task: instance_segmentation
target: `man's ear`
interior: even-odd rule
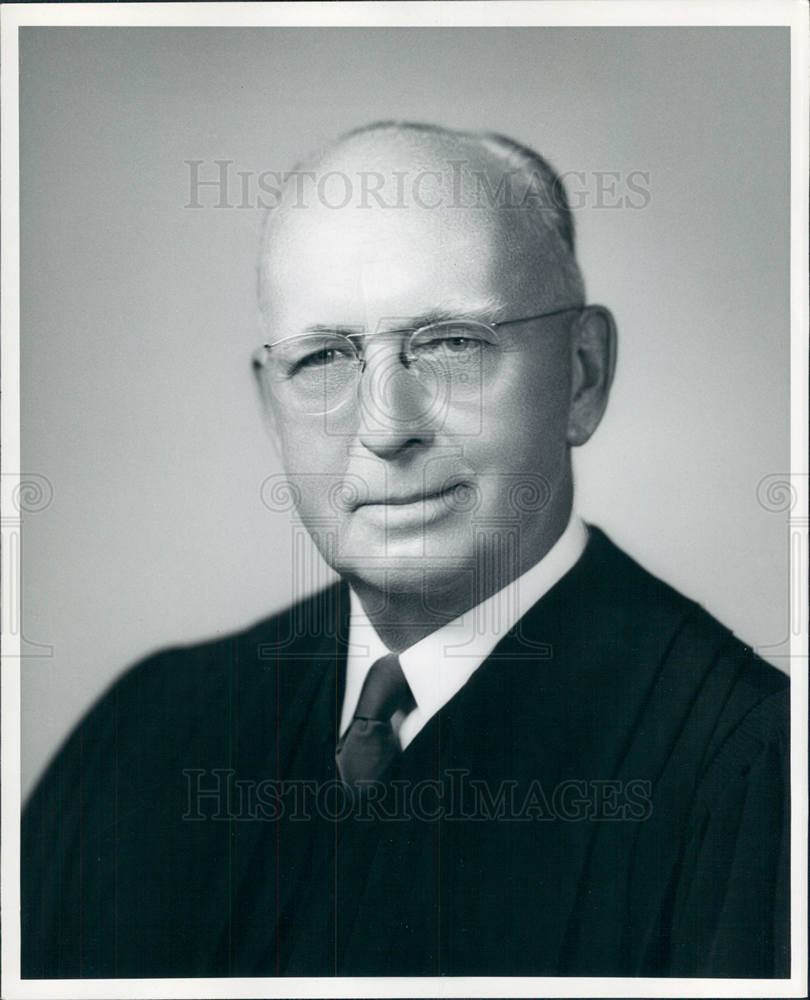
[[[616,364],[617,342],[615,321],[607,308],[600,306],[589,306],[583,309],[572,330],[572,364],[571,397],[567,435],[567,443],[572,446],[578,446],[587,442],[599,424],[606,407]]]

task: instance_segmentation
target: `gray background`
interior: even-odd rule
[[[789,62],[787,29],[273,29],[26,28],[21,30],[21,370],[23,471],[47,478],[54,496],[44,509],[23,516],[23,784],[27,789],[78,716],[126,666],[160,645],[221,634],[263,616],[327,577],[314,558],[294,575],[291,558],[295,528],[288,513],[270,512],[262,500],[262,482],[280,469],[260,417],[247,362],[259,335],[255,301],[255,257],[260,212],[254,207],[214,208],[217,192],[203,188],[200,209],[190,209],[188,160],[203,160],[202,175],[216,177],[215,159],[231,160],[228,201],[240,204],[238,170],[257,173],[288,169],[305,152],[337,132],[378,118],[401,117],[503,132],[536,147],[561,171],[580,171],[579,247],[590,298],[613,308],[620,333],[619,366],[609,412],[594,440],[577,455],[579,508],[644,564],[699,601],[780,667],[787,666],[787,520],[757,501],[759,481],[789,468]],[[644,208],[612,207],[632,170],[649,172],[649,203]],[[598,198],[596,171],[618,171],[617,193]]]

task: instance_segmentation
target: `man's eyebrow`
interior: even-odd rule
[[[473,318],[464,311],[436,308],[415,316],[406,319],[396,318],[391,327],[385,327],[386,330],[414,329],[435,323],[448,321],[462,317]],[[377,329],[380,329],[385,321],[381,322]]]
[[[387,329],[394,331],[402,329],[413,329],[435,323],[466,319],[489,322],[492,316],[498,312],[501,307],[499,303],[487,300],[468,307],[456,307],[450,308],[438,307],[404,320],[398,319],[394,325]]]
[[[319,323],[308,325],[302,332],[308,334],[337,334],[351,335],[364,334],[368,335],[380,332],[405,332],[436,323],[464,319],[488,321],[492,314],[498,311],[498,305],[489,303],[471,308],[436,308],[411,317],[393,317],[389,320],[381,319],[374,330],[369,331],[361,324],[355,325]]]
[[[362,333],[364,329],[363,325],[351,326],[341,324],[317,323],[308,325],[300,331],[303,334],[353,334]]]

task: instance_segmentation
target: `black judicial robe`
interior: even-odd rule
[[[582,559],[500,642],[489,658],[402,754],[386,785],[353,805],[339,790],[333,756],[341,704],[349,602],[342,584],[237,635],[156,654],[128,672],[95,706],[62,748],[26,807],[22,830],[22,972],[24,977],[359,975],[525,975],[782,977],[789,975],[788,878],[787,678],[754,655],[706,612],[643,570],[594,528]]]

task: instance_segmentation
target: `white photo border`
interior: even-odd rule
[[[808,451],[808,133],[808,4],[802,0],[720,0],[710,3],[699,0],[477,0],[440,0],[429,2],[388,2],[172,3],[4,4],[0,9],[0,45],[2,218],[0,331],[2,335],[2,475],[0,479],[0,515],[2,519],[2,815],[0,858],[0,910],[3,914],[1,995],[8,998],[293,997],[575,997],[807,997],[807,761]],[[791,482],[797,485],[791,519],[790,587],[792,688],[791,699],[792,742],[791,901],[792,977],[780,980],[507,977],[301,978],[24,980],[20,979],[20,891],[19,887],[20,811],[20,519],[17,493],[25,479],[20,464],[19,345],[19,141],[18,28],[25,26],[190,26],[203,27],[282,26],[342,27],[363,26],[453,27],[460,26],[786,26],[791,33]]]

